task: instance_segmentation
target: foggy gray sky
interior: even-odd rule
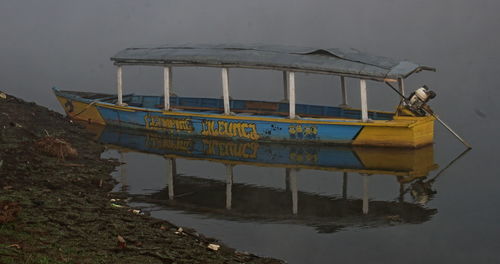
[[[53,85],[62,89],[115,93],[115,69],[109,58],[121,49],[138,44],[189,43],[251,43],[280,44],[319,47],[350,47],[375,54],[409,60],[436,67],[438,72],[421,73],[411,77],[407,83],[408,90],[413,90],[423,83],[428,85],[438,93],[431,105],[446,121],[475,147],[469,155],[440,179],[439,198],[432,204],[440,210],[431,223],[396,229],[341,233],[334,237],[307,235],[301,240],[289,242],[300,250],[282,250],[306,259],[300,247],[312,246],[318,249],[316,258],[321,258],[322,254],[344,254],[345,259],[355,262],[360,243],[365,245],[370,257],[385,259],[400,251],[401,262],[421,263],[444,254],[455,262],[470,263],[479,259],[484,260],[496,253],[499,241],[498,220],[499,182],[496,152],[500,146],[498,135],[500,116],[498,66],[500,39],[500,0],[377,0],[308,1],[288,0],[214,0],[210,1],[94,0],[77,1],[61,0],[0,0],[0,90],[62,112],[50,89]],[[281,72],[249,70],[230,70],[231,97],[237,98],[280,100],[282,95]],[[175,69],[173,84],[177,95],[221,97],[220,74],[216,69],[191,68]],[[341,102],[338,79],[332,76],[297,74],[297,102],[336,105]],[[124,72],[124,93],[162,94],[162,70],[149,67],[125,67]],[[368,82],[368,104],[370,108],[393,109],[399,100],[395,93],[376,82]],[[449,161],[449,154],[464,148],[442,128],[436,125],[436,156]],[[359,86],[355,80],[349,80],[349,101],[355,107],[358,103]],[[276,234],[276,240],[267,241],[270,247],[284,239]],[[381,247],[380,239],[392,238],[384,242],[397,248]],[[421,255],[412,246],[423,248]],[[294,235],[287,229],[287,236]]]
[[[115,83],[114,68],[109,58],[117,51],[131,45],[175,42],[212,43],[256,43],[283,44],[322,47],[351,47],[376,54],[415,61],[437,67],[439,74],[427,73],[412,79],[414,86],[424,83],[438,86],[438,96],[463,98],[469,86],[489,81],[478,77],[479,69],[494,73],[492,56],[485,51],[494,52],[500,41],[494,32],[498,29],[497,4],[493,1],[421,1],[384,0],[380,1],[222,1],[63,1],[49,0],[45,1],[1,1],[0,6],[0,67],[0,88],[10,93],[59,110],[58,106],[49,89],[53,86],[73,90],[114,92]],[[281,95],[280,73],[248,71],[233,71],[231,80],[232,96],[279,99]],[[174,86],[180,95],[220,96],[219,75],[212,69],[181,69],[174,72]],[[311,75],[298,78],[298,100],[311,103],[334,104],[339,103],[338,82],[332,77]],[[161,78],[159,69],[141,67],[125,69],[125,90],[152,94],[160,92]],[[392,108],[397,97],[387,89],[369,90],[369,105]],[[441,76],[453,76],[457,70],[468,75],[458,83]],[[357,83],[353,82],[350,102],[357,104]],[[454,49],[448,49],[450,44],[456,45]],[[393,100],[387,105],[387,98]]]

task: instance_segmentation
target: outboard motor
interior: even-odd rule
[[[424,109],[425,104],[431,99],[433,99],[436,95],[436,93],[430,90],[429,89],[425,84],[410,95],[406,101],[406,107],[415,114],[419,116],[424,116],[426,115],[426,111]]]

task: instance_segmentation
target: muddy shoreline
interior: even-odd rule
[[[102,145],[92,140],[92,135],[60,114],[43,107],[0,93],[0,263],[283,263],[278,260],[260,257],[244,252],[239,252],[224,245],[212,238],[207,238],[188,228],[176,226],[166,221],[152,218],[128,207],[125,201],[125,194],[111,192],[117,182],[109,175],[119,163],[115,160],[99,158],[104,149]]]

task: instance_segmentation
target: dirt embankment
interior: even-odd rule
[[[238,252],[223,245],[218,249],[219,242],[198,234],[193,230],[182,229],[170,223],[139,214],[120,202],[119,194],[110,193],[115,183],[110,174],[118,163],[114,160],[105,160],[100,158],[103,146],[91,140],[91,135],[59,114],[31,103],[0,93],[0,263],[282,263],[277,260],[262,258],[246,253]]]

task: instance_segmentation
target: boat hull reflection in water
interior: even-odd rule
[[[132,195],[135,202],[146,202],[192,213],[207,215],[211,217],[243,221],[281,221],[314,226],[321,232],[334,232],[340,228],[351,226],[376,226],[406,223],[421,223],[430,219],[438,210],[424,207],[422,203],[412,203],[404,201],[404,193],[410,193],[416,198],[417,194],[405,186],[422,186],[429,172],[438,167],[434,162],[432,146],[415,150],[402,149],[356,148],[332,146],[279,144],[229,141],[201,138],[176,138],[142,131],[110,127],[92,127],[100,141],[121,152],[134,151],[163,155],[169,165],[166,174],[168,180],[165,188],[155,193],[147,195]],[[298,191],[297,171],[301,169],[311,169],[343,172],[343,196],[330,196]],[[233,182],[234,166],[241,165],[284,168],[286,186],[284,190]],[[180,176],[176,170],[176,159],[185,159],[206,160],[225,164],[225,181],[216,180],[193,176]],[[368,182],[373,174],[381,174],[394,175],[400,184],[400,198],[392,201],[372,201],[368,199]],[[363,198],[347,197],[348,173],[359,173],[363,175]],[[414,199],[420,201],[428,201],[426,199]],[[423,195],[432,195],[430,191]]]

